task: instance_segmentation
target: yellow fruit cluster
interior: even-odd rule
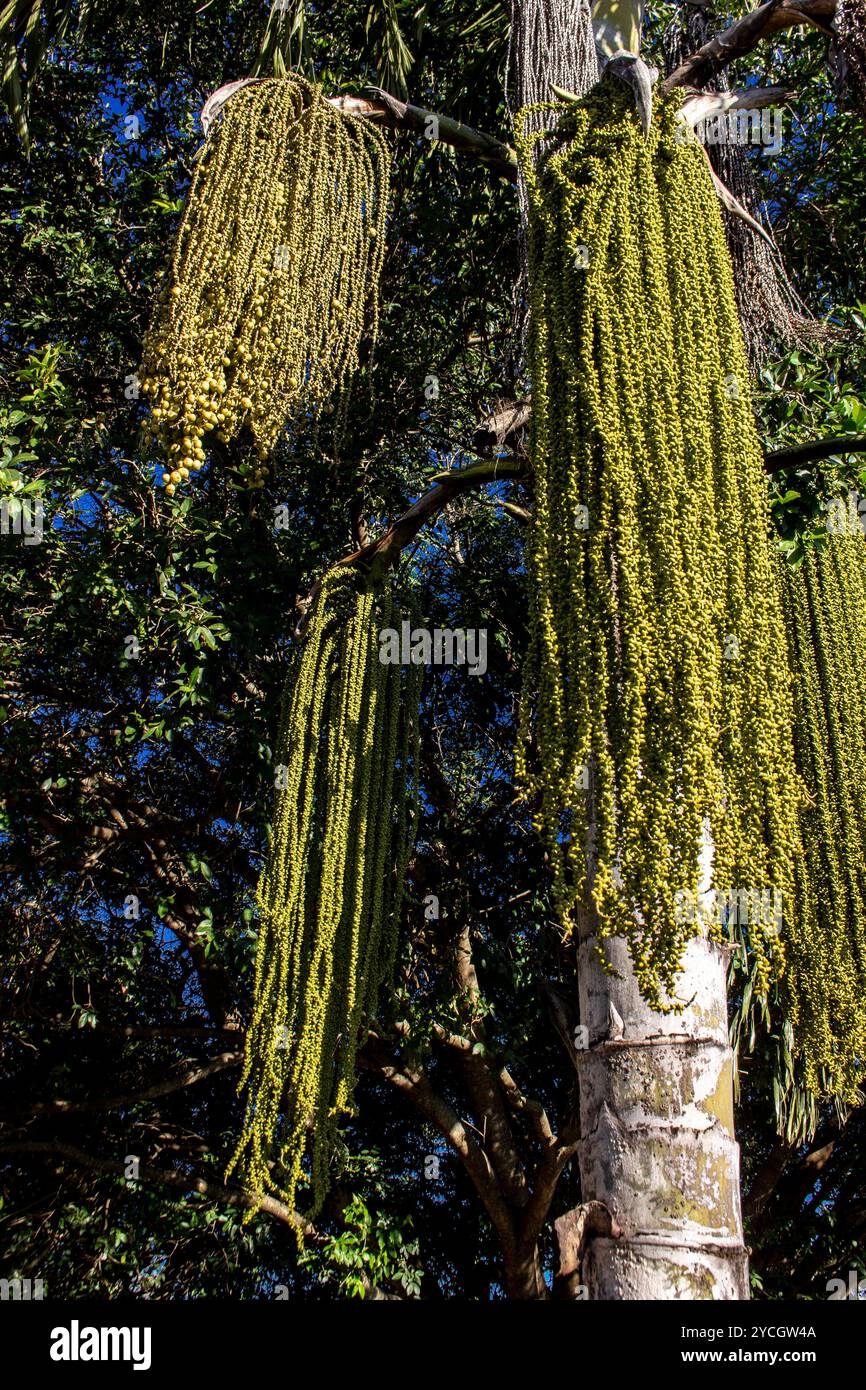
[[[250,478],[253,486],[262,485],[266,470],[263,462],[288,418],[297,410],[314,411],[338,390],[356,366],[363,332],[376,333],[378,317],[377,287],[382,263],[391,156],[384,135],[370,123],[335,110],[306,80],[296,77],[261,80],[230,97],[219,126],[200,154],[174,252],[144,345],[141,385],[152,406],[148,429],[167,461],[163,481],[170,494],[205,462],[208,435],[226,442],[248,426],[260,461]]]
[[[797,867],[797,925],[788,942],[784,992],[795,1035],[801,1042],[806,1084],[814,1091],[857,1103],[866,1046],[866,764],[866,543],[860,534],[831,537],[821,551],[812,550],[796,570],[779,559],[791,667],[795,678],[795,747],[797,764],[811,797],[801,816],[805,856]]]
[[[244,1128],[228,1171],[239,1170],[247,1186],[257,1194],[274,1193],[293,1208],[297,1186],[306,1179],[312,1187],[311,1214],[324,1199],[339,1116],[351,1111],[356,1051],[363,1021],[373,1015],[380,986],[392,975],[399,913],[417,798],[418,708],[423,667],[387,665],[379,661],[379,629],[400,624],[392,594],[363,587],[352,570],[337,567],[325,576],[284,701],[275,759],[281,774],[266,865],[258,889],[260,920],[253,1006],[241,1084],[248,1098]]]
[[[516,773],[546,842],[559,921],[569,931],[583,905],[594,905],[601,936],[626,936],[641,990],[655,1008],[671,1008],[683,946],[697,926],[680,907],[698,893],[701,836],[708,825],[715,845],[714,884],[720,889],[781,890],[787,904],[798,840],[799,786],[792,745],[793,710],[779,590],[769,540],[770,520],[762,454],[750,405],[748,370],[718,204],[701,149],[677,139],[674,101],[660,104],[648,139],[643,138],[629,90],[610,78],[579,102],[555,109],[559,119],[550,152],[532,160],[537,131],[522,135],[518,148],[529,193],[531,315],[532,453],[536,498],[529,543],[530,643]],[[784,959],[780,941],[761,925],[749,934],[761,990]]]

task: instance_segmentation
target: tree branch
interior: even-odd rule
[[[745,1215],[753,1219],[759,1216],[778,1185],[780,1179],[797,1147],[783,1138],[777,1138],[771,1148],[766,1158],[756,1174],[744,1204]]]
[[[436,1127],[459,1157],[505,1247],[510,1248],[514,1239],[514,1229],[510,1211],[487,1156],[453,1109],[433,1088],[423,1072],[400,1064],[388,1055],[380,1040],[371,1036],[358,1060],[360,1065],[378,1072],[414,1103],[424,1117]]]
[[[663,94],[676,88],[689,85],[702,86],[733,61],[751,52],[764,40],[784,30],[808,24],[831,36],[833,32],[829,24],[836,12],[837,0],[802,0],[796,5],[783,0],[767,0],[710,40],[692,54],[659,85]]]
[[[769,452],[765,456],[765,469],[770,474],[805,463],[814,462],[836,455],[866,452],[866,436],[842,436],[790,446]]]
[[[484,1051],[476,1052],[474,1046],[461,1054],[463,1074],[470,1100],[479,1122],[484,1122],[484,1147],[501,1186],[511,1204],[518,1208],[525,1207],[529,1199],[529,1187],[498,1081],[498,1068],[490,1069]],[[467,1036],[476,1045],[486,1048],[486,1033],[480,1004],[480,991],[472,954],[469,926],[465,924],[454,944],[455,974],[461,997]]]
[[[503,479],[519,480],[528,476],[528,470],[522,462],[510,459],[487,461],[433,475],[436,486],[426,493],[395,521],[381,537],[339,561],[341,565],[373,565],[384,570],[393,564],[398,554],[417,534],[423,525],[440,511],[454,496],[473,487]]]
[[[465,468],[449,470],[433,476],[437,485],[414,503],[376,540],[359,548],[336,562],[339,566],[367,567],[372,574],[382,574],[395,563],[400,553],[414,538],[426,522],[434,517],[459,493],[501,478],[516,481],[530,477],[526,465],[515,459],[499,459],[478,463]],[[311,609],[321,589],[321,581],[317,581],[306,596],[297,596],[295,610],[298,615],[296,635],[301,632]]]
[[[35,1119],[50,1115],[105,1111],[131,1106],[185,1089],[222,1070],[240,1063],[243,1059],[242,1052],[225,1052],[185,1071],[180,1075],[157,1082],[141,1091],[88,1101],[69,1101],[59,1097],[45,1102],[38,1102],[27,1110],[14,1116],[2,1116],[4,1124],[22,1118]]]
[[[522,1216],[521,1235],[524,1241],[534,1242],[538,1240],[562,1173],[577,1149],[580,1137],[579,1127],[573,1118],[563,1126],[562,1133],[558,1136],[552,1133],[543,1144],[542,1152],[534,1172],[530,1199]]]
[[[367,88],[370,97],[339,96],[327,99],[330,105],[352,115],[368,118],[389,128],[425,136],[433,142],[446,143],[460,153],[480,161],[511,182],[516,182],[518,166],[516,153],[511,147],[494,137],[441,114],[403,102],[379,88]]]

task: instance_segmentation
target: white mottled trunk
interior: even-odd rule
[[[579,947],[580,1020],[588,1028],[588,1047],[577,1054],[582,1138],[579,1147],[582,1201],[599,1200],[608,1207],[622,1231],[620,1239],[596,1238],[589,1242],[581,1276],[590,1300],[732,1300],[749,1298],[747,1251],[743,1245],[738,1146],[734,1137],[732,1055],[728,1043],[726,983],[727,950],[702,936],[690,941],[684,956],[677,997],[690,1002],[682,1012],[662,1015],[651,1010],[640,996],[625,941],[618,937],[605,942],[605,953],[621,978],[606,974],[597,958],[591,915],[586,914]]]

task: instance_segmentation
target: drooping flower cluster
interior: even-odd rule
[[[315,410],[337,392],[357,364],[363,333],[377,331],[377,288],[382,262],[391,158],[385,136],[370,123],[335,109],[306,80],[296,77],[257,81],[233,95],[225,106],[220,125],[201,152],[171,262],[145,342],[141,386],[152,405],[149,429],[167,461],[163,479],[170,493],[203,465],[209,435],[226,442],[248,426],[260,460],[265,459],[287,419],[297,410]],[[265,467],[261,463],[252,481],[261,482]]]
[[[793,757],[791,692],[779,591],[769,543],[770,520],[761,449],[749,401],[748,370],[717,199],[700,148],[677,138],[673,101],[659,108],[649,138],[644,140],[628,89],[609,78],[581,101],[562,108],[549,152],[533,160],[534,131],[520,139],[519,152],[529,192],[532,430],[535,505],[528,552],[531,633],[517,771],[547,845],[559,921],[568,931],[584,906],[598,916],[598,936],[625,935],[642,992],[655,1007],[670,1007],[683,946],[697,926],[680,904],[697,899],[702,838],[708,828],[714,845],[713,883],[720,889],[779,890],[789,905],[801,791]],[[761,988],[783,960],[779,938],[759,925],[751,935]]]
[[[811,798],[801,813],[804,857],[797,866],[796,925],[789,937],[784,993],[796,1040],[801,1041],[807,1086],[819,1093],[832,1093],[856,1104],[866,1057],[866,774],[866,543],[858,529],[853,535],[832,534],[823,549],[810,551],[797,569],[779,560],[791,668],[794,674],[796,761]]]
[[[258,890],[260,921],[252,1016],[248,1027],[242,1084],[248,1097],[244,1129],[229,1171],[237,1167],[252,1192],[277,1194],[291,1206],[308,1154],[314,1212],[327,1189],[328,1165],[339,1116],[350,1110],[361,1021],[373,1014],[380,988],[393,973],[398,918],[416,803],[418,705],[423,667],[386,664],[379,659],[379,630],[399,622],[392,594],[362,587],[351,570],[336,568],[324,578],[286,698],[276,750],[278,789],[267,862]]]

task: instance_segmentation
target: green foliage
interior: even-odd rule
[[[851,309],[838,309],[834,316],[839,332],[817,350],[796,349],[762,368],[755,384],[755,405],[769,449],[781,449],[826,438],[866,435],[866,306],[858,303]],[[809,547],[824,537],[827,502],[849,491],[866,492],[866,470],[863,452],[847,453],[841,444],[837,455],[774,472],[771,481],[771,505],[783,552],[793,565],[800,562]]]
[[[339,1234],[330,1236],[315,1253],[305,1252],[299,1263],[312,1265],[322,1282],[335,1284],[338,1290],[350,1298],[366,1298],[372,1289],[393,1288],[397,1296],[417,1297],[421,1287],[421,1272],[418,1265],[419,1244],[411,1238],[412,1222],[408,1216],[398,1220],[383,1212],[372,1214],[362,1198],[355,1196],[343,1211],[344,1228]]]

